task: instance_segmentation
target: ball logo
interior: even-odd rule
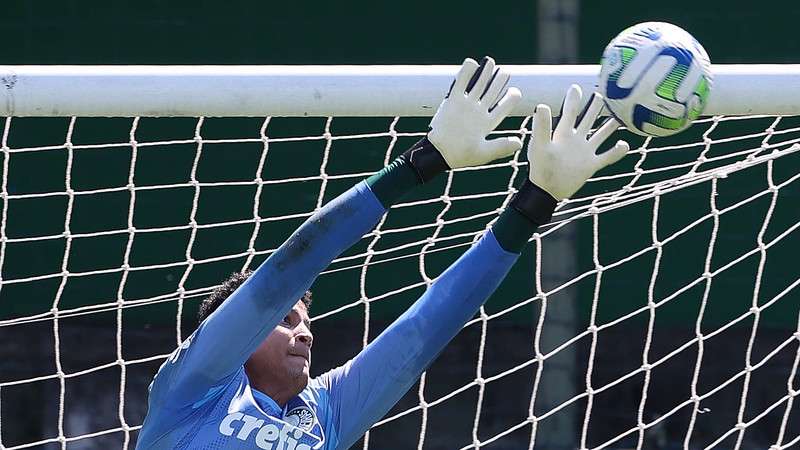
[[[634,32],[635,35],[643,37],[648,39],[652,41],[656,41],[660,39],[662,35],[662,32],[651,27],[647,27]]]
[[[288,423],[307,432],[311,431],[314,425],[314,420],[315,418],[313,412],[307,407],[301,406],[288,411],[283,419]]]

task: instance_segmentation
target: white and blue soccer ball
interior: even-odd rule
[[[709,56],[700,43],[682,28],[664,22],[647,22],[629,27],[612,40],[603,52],[599,85],[599,91],[605,98],[606,105],[610,112],[632,132],[647,136],[668,136],[686,129],[703,112],[712,86],[712,78]]]

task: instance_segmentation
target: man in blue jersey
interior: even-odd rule
[[[591,128],[603,107],[602,98],[595,93],[582,111],[582,91],[574,85],[566,93],[561,119],[553,132],[550,108],[540,104],[534,113],[534,131],[528,147],[529,176],[490,230],[435,281],[419,300],[352,360],[314,379],[308,379],[313,337],[309,327],[310,284],[328,264],[376,225],[386,210],[409,190],[450,169],[479,165],[514,154],[523,145],[518,137],[486,138],[515,107],[522,94],[508,85],[509,75],[494,66],[492,58],[484,58],[481,63],[466,59],[449,92],[433,117],[428,135],[378,173],[361,182],[319,210],[252,274],[239,274],[224,284],[201,308],[201,326],[163,363],[150,388],[149,411],[138,439],[137,449],[253,449],[286,450],[345,449],[352,445],[397,402],[502,281],[537,227],[549,221],[558,201],[573,195],[595,171],[622,158],[629,147],[622,141],[598,156],[597,149],[618,127],[611,119],[591,134]]]

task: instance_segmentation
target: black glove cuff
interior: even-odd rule
[[[547,223],[551,220],[557,201],[548,193],[534,184],[529,180],[525,180],[517,193],[511,200],[511,206],[537,225],[543,225]]]
[[[423,183],[429,181],[439,174],[444,172],[450,169],[440,152],[434,146],[427,137],[423,137],[410,148],[403,153],[402,157],[411,164],[419,180]]]

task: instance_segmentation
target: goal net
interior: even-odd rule
[[[323,204],[382,167],[426,133],[428,121],[457,68],[452,66],[322,67],[19,67],[0,67],[0,303],[0,449],[94,449],[133,448],[146,411],[147,386],[165,357],[195,329],[197,304],[232,272],[258,267],[297,226]],[[790,87],[800,74],[798,66],[715,66],[716,82],[707,116],[673,139],[643,139],[621,130],[633,149],[621,162],[595,175],[573,199],[560,202],[552,222],[539,230],[502,286],[393,410],[370,430],[356,448],[620,449],[725,448],[790,449],[800,444],[800,271],[795,260],[800,241],[800,101]],[[316,336],[312,376],[343,363],[367,344],[490,226],[528,172],[523,153],[485,166],[452,171],[409,195],[354,247],[337,259],[315,282],[311,324]],[[530,137],[532,105],[543,101],[557,110],[567,86],[574,81],[592,90],[597,66],[512,66],[509,70],[526,99],[497,133]]]

